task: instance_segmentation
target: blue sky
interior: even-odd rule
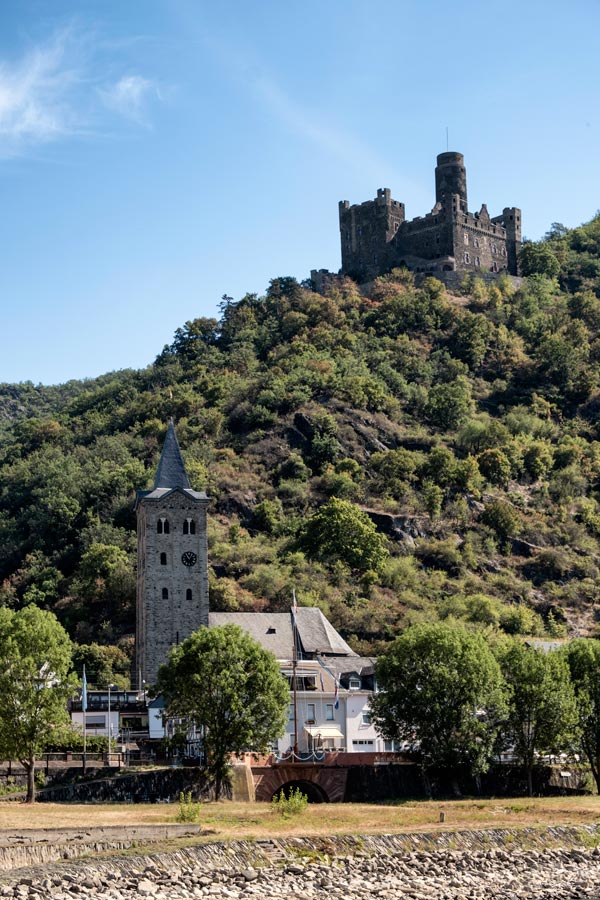
[[[215,313],[221,296],[263,291],[273,276],[306,277],[311,268],[340,268],[337,201],[362,202],[384,186],[406,204],[408,218],[423,214],[433,206],[435,154],[445,150],[448,125],[451,149],[465,153],[471,209],[486,201],[493,215],[509,204],[522,207],[525,235],[538,239],[554,220],[573,227],[591,218],[600,205],[600,122],[599,97],[600,5],[597,0],[446,3],[439,0],[118,0],[2,0],[0,7],[0,293],[3,327],[0,380],[54,383],[149,364],[185,320]]]

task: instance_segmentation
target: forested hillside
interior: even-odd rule
[[[555,225],[542,242],[525,246],[523,261],[529,276],[519,290],[502,278],[490,288],[471,280],[459,295],[448,295],[440,282],[429,277],[418,289],[404,270],[378,279],[364,295],[350,279],[338,279],[322,296],[288,278],[274,278],[264,297],[223,298],[220,319],[189,320],[149,368],[51,388],[22,385],[0,385],[0,601],[14,608],[30,602],[54,610],[81,647],[78,654],[99,684],[113,674],[127,678],[134,629],[135,545],[134,493],[151,484],[169,416],[174,418],[193,486],[210,493],[211,608],[253,610],[289,608],[292,586],[302,604],[318,604],[357,650],[377,652],[408,623],[453,617],[516,633],[555,636],[597,633],[600,552],[600,220],[571,231]]]

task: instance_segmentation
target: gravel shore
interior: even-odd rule
[[[191,900],[204,897],[258,900],[361,900],[371,897],[394,900],[509,900],[526,897],[535,900],[580,900],[600,897],[600,848],[588,849],[506,850],[443,850],[403,852],[386,855],[362,853],[330,859],[317,856],[268,866],[211,870],[192,864],[169,868],[148,864],[148,859],[128,872],[94,871],[91,860],[80,874],[52,872],[45,876],[16,878],[11,883],[0,886],[0,896],[29,900],[86,900]]]

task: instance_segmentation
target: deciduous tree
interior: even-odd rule
[[[71,641],[53,614],[30,605],[18,612],[0,608],[0,743],[0,751],[4,759],[18,759],[27,772],[27,803],[35,800],[35,760],[42,753],[54,730],[68,723],[67,701],[75,689],[76,681],[69,673],[71,666]]]
[[[418,743],[423,763],[427,766],[443,767],[452,771],[466,767],[474,773],[484,771],[488,765],[492,749],[505,708],[502,677],[499,666],[482,635],[454,625],[440,623],[413,626],[403,633],[380,659],[377,668],[378,683],[382,690],[373,697],[372,705],[378,726],[387,739]]]
[[[165,695],[167,715],[186,720],[203,730],[203,740],[209,771],[214,781],[215,797],[219,798],[231,755],[239,755],[248,751],[265,752],[271,742],[284,733],[289,699],[288,684],[281,674],[276,658],[236,625],[228,624],[220,627],[201,628],[172,650],[168,661],[159,671],[157,690]]]
[[[534,649],[517,638],[511,641],[499,652],[502,669],[509,693],[509,711],[506,734],[522,764],[526,768],[529,797],[533,794],[533,768],[539,755],[563,750],[568,747],[576,729],[576,713],[575,700],[566,659],[558,652],[545,653],[541,650]]]

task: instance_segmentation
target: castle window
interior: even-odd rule
[[[464,255],[464,262],[465,264],[469,264],[470,262],[470,256],[468,252],[465,252]]]
[[[165,552],[161,552],[160,555],[160,564],[166,566],[167,564],[167,555]]]
[[[464,232],[463,237],[465,245],[468,245],[469,243],[469,236],[468,232]]]
[[[492,265],[492,272],[498,272],[498,266],[496,262],[494,261]]]
[[[478,267],[480,266],[480,257],[478,256],[476,257],[475,258],[475,266]]]
[[[491,243],[491,250],[492,254],[497,254],[497,247],[495,243]]]
[[[169,599],[169,595],[168,590],[167,588],[163,588],[162,591],[162,598],[163,600],[167,600]]]
[[[505,247],[502,247],[501,250],[501,254],[504,258],[507,255]]]
[[[473,241],[475,249],[476,248],[479,248],[480,244],[479,240],[476,236]]]
[[[192,591],[189,587],[187,590],[186,588],[186,600],[187,602],[191,602],[192,600]]]
[[[397,232],[399,227],[399,223],[397,221],[394,225],[394,231]]]

